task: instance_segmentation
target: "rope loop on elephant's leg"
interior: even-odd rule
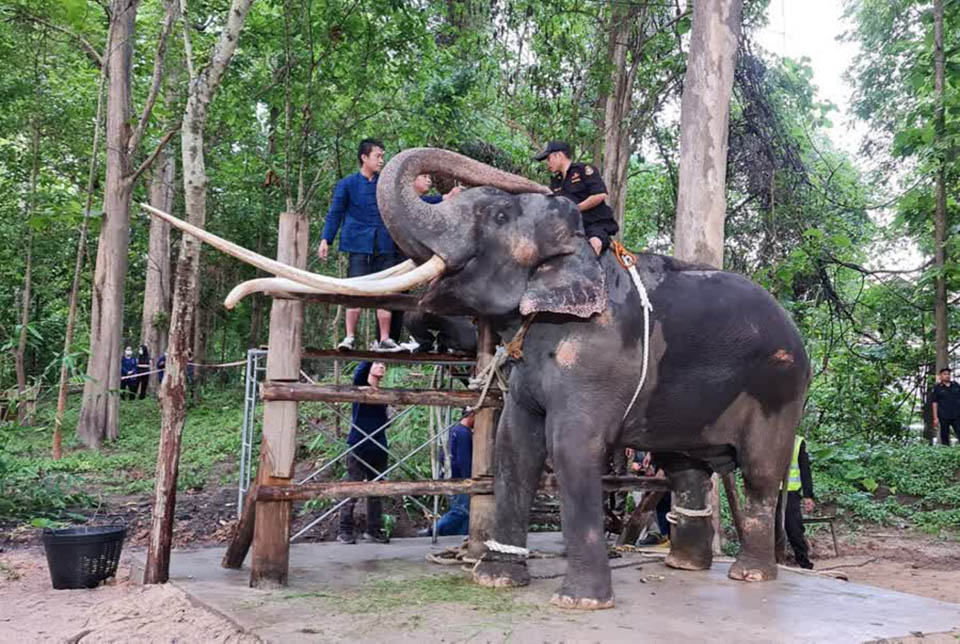
[[[516,556],[525,559],[529,557],[530,552],[527,548],[500,543],[492,539],[488,539],[484,544],[488,551]]]
[[[677,524],[680,517],[700,518],[711,517],[713,513],[712,507],[708,505],[705,509],[692,509],[675,506],[672,510],[667,513],[666,518],[669,523],[673,524]]]

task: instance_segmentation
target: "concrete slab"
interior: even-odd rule
[[[676,571],[632,553],[611,561],[617,606],[612,610],[584,613],[560,610],[546,603],[559,584],[566,562],[561,558],[535,559],[529,563],[535,581],[524,589],[494,590],[476,587],[458,566],[441,566],[424,561],[425,553],[458,544],[461,538],[449,537],[432,547],[428,539],[400,539],[388,545],[320,543],[291,546],[290,586],[273,592],[248,588],[249,570],[231,571],[220,567],[223,548],[174,553],[170,580],[199,603],[232,620],[246,630],[270,642],[486,642],[490,641],[587,642],[683,641],[759,642],[864,641],[960,628],[960,605],[791,571],[782,571],[777,582],[747,585],[726,578],[727,564],[715,564],[712,570],[699,572]],[[557,533],[531,534],[530,547],[549,553],[562,553],[562,537]]]

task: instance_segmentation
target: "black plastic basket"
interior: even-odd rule
[[[87,526],[53,530],[45,528],[42,538],[50,572],[53,589],[63,589],[93,588],[116,573],[127,528],[121,524],[111,526]]]

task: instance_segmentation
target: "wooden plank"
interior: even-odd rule
[[[256,506],[258,485],[255,481],[247,491],[241,516],[221,563],[222,567],[230,569],[241,569],[253,539],[256,511]]]
[[[473,428],[472,449],[472,476],[477,479],[487,478],[492,486],[494,467],[493,461],[495,444],[495,434],[498,415],[495,409],[480,409],[476,414]],[[484,542],[493,538],[494,508],[494,499],[491,493],[471,497],[469,524],[468,553],[474,557],[480,557],[485,551]],[[493,359],[496,342],[496,337],[489,321],[481,318],[478,322],[478,344],[476,370],[479,374]],[[494,381],[491,385],[487,394],[487,400],[495,393],[499,396],[500,392]]]
[[[405,351],[389,353],[385,352],[363,351],[343,351],[335,349],[327,349],[305,348],[301,357],[311,359],[362,360],[396,363],[434,364],[449,365],[473,365],[476,360],[475,354],[455,353],[442,354],[434,353],[412,353]]]
[[[319,498],[359,498],[373,496],[456,494],[493,495],[493,480],[491,476],[464,480],[443,479],[416,481],[385,481],[367,482],[338,481],[319,483],[310,483],[294,486],[260,486],[256,493],[258,501],[301,501]],[[624,490],[664,491],[668,489],[666,479],[653,477],[613,476],[603,476],[603,489],[608,492]],[[548,493],[556,492],[559,488],[556,478],[553,474],[542,477],[538,491]]]
[[[419,296],[407,294],[398,294],[368,297],[364,296],[352,296],[332,294],[274,294],[274,300],[286,299],[292,301],[341,305],[350,308],[381,309],[401,311],[415,311],[419,309]]]
[[[291,506],[290,502],[264,503],[258,501],[255,508],[250,586],[261,588],[272,588],[286,585],[288,577]],[[281,487],[290,486],[296,450],[297,403],[290,401],[265,401],[258,485],[262,486]],[[268,378],[298,381],[300,372],[303,302],[276,299],[272,302],[266,371]],[[278,245],[278,260],[299,268],[305,268],[309,254],[308,243],[309,224],[306,215],[298,213],[281,213],[279,220]]]
[[[618,545],[634,545],[639,538],[643,530],[644,526],[648,523],[656,509],[656,506],[667,492],[664,490],[653,490],[645,495],[624,524],[617,541]],[[653,479],[666,483],[666,479]]]
[[[480,391],[383,388],[376,390],[369,388],[359,388],[352,385],[316,385],[301,383],[268,382],[261,385],[261,398],[266,401],[291,401],[358,402],[374,404],[445,406],[459,407],[476,405],[480,396]],[[495,408],[502,407],[503,396],[501,392],[491,387],[483,403],[483,408]]]

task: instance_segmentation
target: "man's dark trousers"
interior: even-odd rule
[[[802,566],[810,564],[808,548],[805,538],[801,507],[801,495],[799,491],[789,491],[787,495],[787,500],[785,518],[785,532],[794,554],[797,563]],[[778,540],[782,538],[782,534],[778,529],[777,534]],[[776,551],[780,551],[781,543],[777,543]],[[778,500],[777,515],[780,511],[780,504]]]
[[[952,428],[954,433],[960,442],[960,419],[955,418],[949,419],[938,415],[938,419],[940,431],[940,443],[945,446],[950,446],[950,429]]]
[[[357,457],[352,453],[347,455],[348,480],[353,481],[371,481],[387,468],[388,458],[387,452],[380,449],[361,450],[357,451]],[[367,497],[367,532],[373,536],[382,530],[382,499],[378,497]],[[355,536],[354,511],[356,499],[351,498],[343,506],[340,511],[339,534]],[[359,459],[368,463],[370,468],[363,464]]]

